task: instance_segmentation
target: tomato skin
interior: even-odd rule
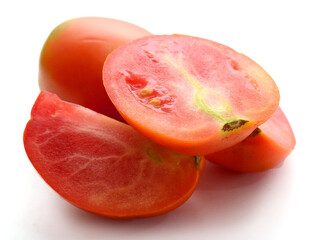
[[[287,156],[291,153],[295,146],[296,140],[290,125],[286,117],[280,108],[279,108],[268,121],[263,124],[248,137],[243,141],[231,147],[221,151],[204,156],[207,160],[225,168],[236,171],[248,173],[265,171],[273,168],[285,160]]]
[[[145,36],[152,34],[140,27],[130,23],[114,19],[95,17],[83,17],[69,20],[59,25],[51,32],[42,49],[40,58],[39,69],[39,85],[40,89],[52,92],[58,95],[61,99],[79,104],[120,121],[124,121],[117,111],[108,97],[102,82],[102,66],[108,54],[118,47],[130,41]]]
[[[31,118],[27,124],[24,133],[24,144],[27,155],[37,171],[46,182],[50,186],[65,199],[76,206],[87,211],[100,215],[113,218],[132,218],[156,216],[170,211],[176,208],[186,201],[192,194],[196,187],[205,165],[205,160],[201,157],[184,156],[173,152],[150,141],[138,133],[128,125],[117,121],[78,105],[62,101],[54,94],[42,91],[38,97],[32,109]]]

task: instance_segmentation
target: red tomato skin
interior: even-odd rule
[[[24,144],[27,155],[36,170],[46,182],[51,187],[68,202],[82,209],[95,214],[112,218],[138,218],[155,216],[169,212],[184,203],[193,194],[206,163],[202,157],[183,156],[170,151],[148,140],[135,131],[131,127],[78,105],[62,101],[54,94],[42,91],[38,97],[31,111],[31,118],[27,124],[24,133]],[[152,153],[147,153],[145,149],[151,149]]]
[[[207,160],[230,170],[247,173],[259,172],[271,169],[282,163],[295,147],[296,141],[290,125],[286,117],[280,108],[279,108],[273,116],[265,123],[265,131],[261,131],[261,126],[257,129],[248,137],[243,141],[231,147],[221,151],[204,156]],[[278,139],[273,139],[270,135],[270,131],[283,131],[280,138],[287,138],[282,140],[288,142],[287,146],[278,142]],[[275,129],[279,127],[278,123],[284,125],[283,130]],[[274,127],[269,126],[274,120],[277,124],[273,125]]]
[[[83,17],[69,20],[59,25],[51,32],[42,49],[39,64],[39,84],[40,90],[44,90],[55,93],[63,100],[79,104],[120,121],[124,122],[123,118],[119,114],[108,97],[102,82],[102,67],[107,55],[120,46],[130,41],[145,36],[152,34],[140,27],[130,23],[114,19],[95,17]]]

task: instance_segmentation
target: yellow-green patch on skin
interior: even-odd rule
[[[146,151],[147,155],[153,160],[158,163],[159,163],[163,162],[162,158],[151,148],[147,148]]]
[[[71,19],[69,20],[68,20],[60,24],[52,30],[52,31],[48,37],[48,40],[52,40],[58,37],[59,37],[60,34],[67,28],[68,24],[74,20],[76,19]]]
[[[76,19],[70,19],[60,24],[52,30],[52,31],[49,35],[42,49],[40,56],[40,62],[44,61],[41,59],[45,57],[46,57],[47,53],[49,56],[49,52],[51,48],[51,44],[53,44],[53,41],[58,39],[57,38],[61,35],[61,33],[70,25],[68,24]]]
[[[176,156],[180,158],[181,157],[185,157],[187,155],[179,153],[175,153]]]

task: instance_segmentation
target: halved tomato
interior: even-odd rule
[[[56,94],[63,100],[79,104],[120,121],[124,121],[117,111],[108,97],[103,85],[102,78],[102,70],[104,62],[108,54],[116,48],[128,42],[141,37],[150,35],[152,34],[140,27],[130,23],[119,20],[99,17],[83,17],[69,20],[62,23],[53,30],[47,39],[42,49],[40,58],[39,71],[39,85],[41,90],[45,90]]]
[[[227,149],[214,153],[205,156],[206,159],[228,169],[243,172],[256,172],[268,170],[280,164],[291,152],[294,148],[296,143],[295,137],[291,127],[286,117],[280,108],[272,115],[272,117],[258,128],[254,130],[252,134],[240,143]]]
[[[135,40],[115,50],[106,60],[103,70],[103,79],[106,90],[110,98],[118,110],[127,122],[144,135],[154,141],[180,153],[194,155],[208,154],[231,146],[243,140],[257,127],[268,119],[277,109],[279,102],[279,91],[274,81],[260,66],[250,59],[228,47],[209,40],[194,37],[179,35],[167,35],[163,36],[150,36]]]
[[[206,162],[200,157],[181,155],[166,149],[152,142],[141,135],[128,125],[117,121],[78,105],[60,100],[56,95],[46,92],[41,92],[32,109],[31,118],[26,127],[24,134],[24,144],[26,152],[32,164],[45,181],[58,193],[71,203],[85,210],[104,216],[118,218],[128,218],[154,216],[167,212],[179,206],[191,196],[199,180],[200,175]]]

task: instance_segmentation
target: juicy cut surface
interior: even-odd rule
[[[150,141],[138,133],[129,126],[82,107],[62,101],[53,94],[42,92],[39,96],[33,108],[31,118],[25,130],[24,137],[25,149],[30,160],[40,175],[53,189],[70,202],[81,208],[104,216],[125,218],[157,215],[168,211],[182,204],[193,192],[198,182],[200,174],[204,166],[204,161],[199,157],[181,155],[166,149]]]
[[[176,139],[178,141],[205,141],[220,135],[224,131],[236,129],[249,122],[255,126],[249,128],[247,132],[241,135],[248,136],[256,126],[263,122],[271,116],[278,106],[279,98],[278,88],[270,76],[257,64],[247,57],[223,45],[207,40],[193,37],[178,35],[158,36],[146,37],[132,42],[121,47],[111,54],[104,65],[103,80],[109,96],[123,117],[133,126],[142,133],[160,144],[166,138]],[[155,140],[150,135],[156,135]]]

